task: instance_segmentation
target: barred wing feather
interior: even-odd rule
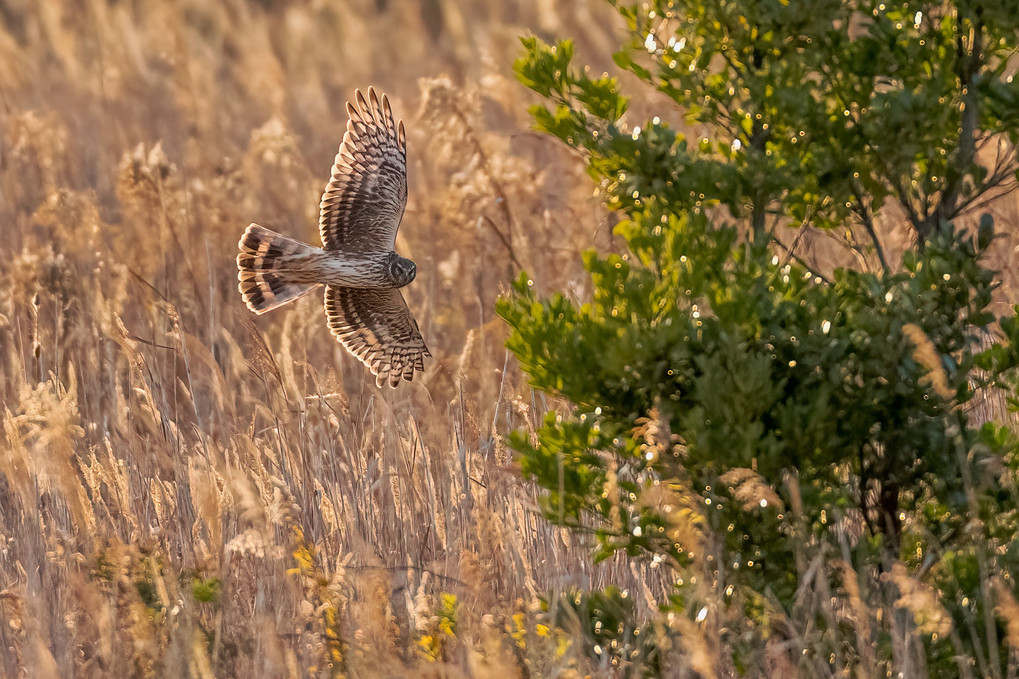
[[[359,90],[355,94],[356,106],[347,102],[348,124],[333,165],[331,177],[320,202],[320,233],[325,249],[352,252],[388,251],[395,249],[396,234],[406,206],[407,193],[406,137],[402,120],[396,123],[386,94],[379,100],[373,88],[369,88],[367,100]]]
[[[424,358],[431,356],[423,340],[417,324],[398,289],[369,289],[326,286],[325,307],[329,328],[348,351],[370,369],[380,387],[387,381],[391,387],[396,387],[402,379],[412,381],[415,371],[424,371]]]

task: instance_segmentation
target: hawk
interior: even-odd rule
[[[347,102],[348,122],[320,203],[321,249],[251,223],[239,241],[239,290],[249,309],[259,315],[295,300],[324,284],[326,321],[333,335],[376,376],[378,387],[387,382],[392,388],[424,368],[424,358],[430,355],[417,325],[399,289],[416,279],[416,263],[394,252],[397,231],[405,209],[407,197],[406,135],[403,122],[395,120],[387,97],[369,88],[367,99],[358,89],[354,103]]]

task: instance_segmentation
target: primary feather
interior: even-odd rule
[[[348,122],[320,203],[320,233],[324,247],[317,248],[251,223],[240,240],[237,260],[240,291],[248,308],[260,314],[297,299],[321,284],[326,285],[325,308],[329,328],[345,348],[372,371],[379,385],[397,386],[401,380],[411,381],[416,371],[424,371],[424,358],[430,356],[419,329],[398,288],[412,281],[417,273],[414,263],[394,253],[396,236],[407,202],[406,137],[403,122],[395,120],[388,98],[369,88],[367,98],[356,90],[353,103],[347,102]]]

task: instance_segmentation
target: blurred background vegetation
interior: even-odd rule
[[[752,125],[743,138],[763,163],[744,167],[704,95],[725,99],[729,81],[711,57],[697,64],[712,80],[659,87],[656,70],[686,31],[727,25],[712,13],[675,25],[670,2],[621,9],[589,0],[514,2],[275,0],[7,0],[0,4],[0,394],[0,676],[614,676],[863,676],[889,668],[923,676],[928,651],[935,671],[1014,672],[1019,605],[1009,595],[1011,441],[1007,429],[980,430],[983,421],[1010,422],[1001,391],[954,402],[944,389],[967,396],[971,377],[1005,370],[1015,358],[1007,348],[984,355],[969,336],[993,321],[968,312],[1005,316],[1015,295],[1016,194],[1008,192],[979,207],[996,221],[998,237],[989,246],[962,235],[979,217],[960,215],[957,244],[931,250],[967,289],[918,290],[902,259],[941,226],[870,202],[888,176],[865,186],[866,215],[814,200],[853,189],[838,172],[803,164],[798,138],[771,149],[784,161],[777,172]],[[940,450],[927,475],[969,469],[955,454],[980,443],[979,475],[952,490],[981,490],[984,514],[999,514],[993,584],[972,576],[948,603],[929,564],[913,513],[891,532],[919,561],[859,539],[868,516],[868,485],[847,459],[824,458],[803,510],[761,521],[760,501],[796,508],[782,447],[774,443],[761,469],[750,452],[768,425],[739,419],[763,406],[803,408],[817,392],[789,390],[746,344],[766,327],[784,362],[832,360],[822,342],[790,350],[800,332],[845,302],[821,284],[847,266],[857,317],[895,340],[866,350],[869,371],[902,368],[910,406]],[[388,94],[408,130],[409,202],[396,249],[418,262],[419,276],[405,292],[434,357],[421,381],[383,392],[329,335],[316,298],[256,319],[245,310],[236,291],[235,242],[250,220],[310,241],[315,237],[318,200],[345,123],[344,101],[369,84]],[[736,355],[700,393],[738,394],[725,375],[772,387],[766,401],[690,400],[691,420],[660,407],[664,379],[614,374],[637,363],[594,362],[598,351],[649,355],[640,342],[683,344],[669,334],[623,337],[657,297],[670,300],[675,323],[706,322],[722,338],[702,351],[711,360]],[[731,557],[736,524],[779,538],[773,560],[784,578],[734,577],[717,559]],[[968,313],[907,319],[879,303],[891,291]],[[819,30],[825,8],[778,2],[751,18],[759,22],[814,18],[796,31]],[[957,514],[933,540],[956,539],[973,559],[988,527]],[[695,251],[715,258],[714,274],[660,279],[661,266]],[[806,77],[759,73],[762,102],[769,77],[790,86],[777,112],[800,116]],[[960,332],[968,363],[938,383],[928,351],[958,354]],[[827,502],[845,511],[830,520],[861,555],[829,551]],[[897,395],[891,386],[850,424],[871,422]],[[863,163],[884,157],[846,146],[826,157]],[[855,361],[863,350],[847,321],[841,358]],[[686,171],[701,191],[675,190],[663,174]],[[855,431],[879,461],[885,440],[866,428]],[[898,176],[913,171],[917,147],[902,145]],[[757,297],[720,313],[738,285]],[[699,295],[699,308],[674,298],[680,282]],[[698,518],[724,492],[728,513]],[[574,310],[584,318],[572,347],[553,346],[574,332]],[[677,540],[656,544],[650,531],[667,526]],[[675,132],[708,142],[681,150]],[[690,433],[722,443],[690,448]],[[774,315],[802,298],[808,311]],[[564,293],[546,319],[548,293]],[[815,214],[827,229],[799,228]],[[710,56],[704,33],[688,39]],[[643,492],[658,479],[670,492]],[[904,493],[901,502],[938,500]]]
[[[607,5],[583,2],[190,1],[14,0],[0,3],[0,407],[0,676],[377,676],[419,671],[549,673],[540,663],[568,665],[584,658],[538,633],[537,593],[562,585],[665,588],[624,559],[594,567],[583,544],[536,515],[536,491],[520,481],[501,436],[546,409],[508,361],[493,301],[522,266],[556,287],[583,286],[580,250],[613,247],[609,220],[592,197],[580,163],[556,143],[530,130],[525,91],[512,77],[521,33],[575,33],[606,69],[621,24]],[[316,237],[317,204],[346,121],[343,102],[368,84],[388,93],[409,135],[410,198],[397,249],[417,261],[421,274],[407,293],[434,356],[424,379],[397,391],[379,391],[327,332],[318,298],[257,320],[239,303],[234,260],[238,236],[253,219],[308,241]]]

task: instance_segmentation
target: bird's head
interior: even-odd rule
[[[396,287],[404,287],[413,281],[416,276],[416,265],[413,261],[393,253],[391,256],[389,264],[389,273]]]

